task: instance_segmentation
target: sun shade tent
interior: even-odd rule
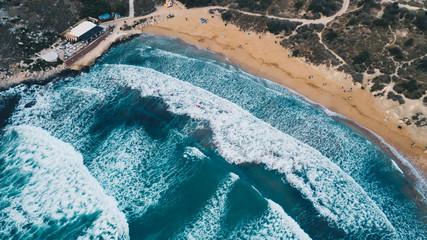
[[[76,41],[80,39],[82,39],[86,41],[92,39],[94,35],[95,37],[100,34],[99,33],[103,31],[103,28],[102,28],[98,26],[94,23],[89,21],[84,21],[74,28],[69,32],[64,35],[67,39],[74,41]]]

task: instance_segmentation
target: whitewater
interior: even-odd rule
[[[112,49],[88,72],[44,85],[19,86],[1,92],[0,119],[1,134],[0,139],[1,218],[0,239],[18,238],[25,239],[92,239],[98,237],[113,239],[372,239],[422,239],[427,233],[426,220],[425,179],[412,177],[410,168],[399,169],[407,162],[397,164],[380,146],[335,117],[329,112],[281,86],[251,75],[228,63],[220,56],[170,38],[148,35],[142,36]]]

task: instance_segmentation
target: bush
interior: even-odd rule
[[[298,57],[300,53],[301,52],[297,49],[295,49],[294,51],[293,49],[292,56]]]
[[[384,12],[382,16],[382,19],[388,20],[388,22],[394,22],[398,20],[399,16],[399,9],[398,2],[394,2],[385,6]]]
[[[389,23],[388,20],[384,19],[377,19],[372,22],[373,26],[381,27],[385,28],[388,27]]]
[[[188,8],[199,7],[203,7],[211,5],[213,1],[211,0],[181,0],[182,3]]]
[[[370,65],[372,61],[371,58],[371,56],[368,50],[365,49],[356,56],[353,59],[353,64],[363,64]]]
[[[417,69],[423,72],[427,72],[427,57],[426,57],[422,59],[421,59],[417,65],[416,64],[416,69]]]
[[[298,11],[302,8],[300,7],[303,7],[304,3],[303,1],[297,1],[296,3],[295,1],[294,8],[295,8],[297,12]]]
[[[283,31],[284,31],[289,34],[296,29],[297,26],[301,24],[302,23],[293,22],[285,20],[279,20],[273,19],[275,20],[270,19],[267,24],[267,30],[272,33],[276,35],[279,34]]]
[[[83,18],[88,17],[88,16],[96,18],[101,15],[105,13],[110,13],[111,11],[111,7],[106,1],[102,0],[80,0],[82,3],[82,7],[80,13],[80,17]]]
[[[375,77],[372,81],[372,82],[380,84],[380,83],[384,83],[387,84],[391,82],[391,78],[390,75],[382,75]]]
[[[121,0],[123,1],[119,1],[114,4],[113,9],[114,12],[120,14],[122,16],[127,16],[129,13],[129,4],[127,0]]]
[[[392,92],[388,92],[387,97],[387,99],[390,99],[394,101],[398,101],[400,105],[401,104],[404,104],[405,102],[402,96],[400,95],[396,95],[396,94]]]
[[[421,10],[417,15],[413,23],[419,30],[423,31],[427,31],[427,13]]]
[[[31,64],[33,61],[33,59],[25,59],[24,62],[26,64]]]
[[[325,34],[325,39],[330,42],[331,42],[339,36],[339,34],[331,29]]]
[[[408,39],[406,42],[405,40],[404,46],[407,47],[412,46],[414,44],[414,40],[415,39],[412,38]]]
[[[371,87],[370,91],[373,92],[378,91],[384,89],[384,87],[387,85],[377,83],[373,83],[375,84]]]
[[[231,21],[232,17],[232,15],[231,11],[227,11],[221,14],[222,20],[227,22]]]
[[[272,0],[262,0],[258,1],[254,0],[238,0],[239,9],[240,8],[244,8],[249,10],[250,11],[256,11],[260,12],[264,11],[272,4]]]
[[[425,92],[417,82],[415,79],[412,79],[407,82],[401,82],[395,85],[393,89],[397,92],[399,93],[403,93],[405,97],[409,98],[410,99],[418,99],[422,97],[422,96]]]
[[[404,57],[403,54],[402,50],[399,47],[395,46],[393,47],[388,47],[387,49],[392,56],[393,56],[395,60],[399,60],[399,61],[403,60]]]
[[[336,12],[338,9],[338,7],[334,0],[312,0],[309,5],[307,9],[313,13],[321,13],[326,16],[329,16]]]

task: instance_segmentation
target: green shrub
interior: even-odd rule
[[[114,12],[120,14],[122,16],[127,16],[129,13],[129,2],[126,0],[121,0],[123,1],[119,1],[114,4],[113,9]]]
[[[377,83],[383,83],[387,84],[391,82],[391,78],[390,75],[382,75],[375,77],[372,81],[372,82]]]
[[[389,23],[389,21],[385,19],[384,19],[380,18],[382,19],[377,19],[372,22],[373,27],[374,26],[381,27],[385,28],[388,27]]]
[[[260,12],[264,11],[272,4],[272,0],[238,0],[239,9],[240,8],[247,9],[250,11],[256,11]]]
[[[384,89],[384,87],[387,85],[377,83],[373,83],[375,84],[371,87],[370,91],[373,92],[378,91]]]
[[[393,56],[395,60],[399,60],[400,61],[404,59],[403,53],[401,49],[399,47],[395,46],[393,47],[388,47],[387,49],[392,56]]]
[[[282,33],[280,32],[284,31],[289,34],[294,30],[295,30],[297,26],[301,24],[302,23],[297,22],[293,22],[285,20],[269,19],[269,20],[267,23],[267,30],[272,33],[276,35]]]
[[[331,28],[325,35],[325,39],[330,42],[331,42],[339,36],[338,32],[334,31]]]
[[[399,9],[398,2],[393,2],[393,3],[386,5],[385,9],[384,10],[384,14],[383,12],[382,19],[388,20],[386,21],[390,22],[394,22],[398,20],[400,10],[399,12]]]
[[[422,59],[421,59],[417,65],[416,64],[416,69],[417,69],[423,72],[427,72],[427,57],[426,57]]]
[[[413,23],[419,30],[423,31],[427,31],[427,13],[421,10],[417,15]]]
[[[26,64],[30,64],[35,60],[31,59],[25,59],[24,62]]]
[[[365,49],[356,56],[353,59],[353,64],[364,64],[362,63],[369,65],[371,64],[372,60],[371,61],[371,56],[368,50],[366,49]]]
[[[221,16],[223,20],[224,21],[228,22],[231,21],[232,17],[232,15],[231,11],[227,11],[223,13],[222,12]]]
[[[80,17],[83,18],[88,17],[88,16],[96,18],[101,15],[105,13],[110,13],[111,11],[111,7],[106,1],[102,0],[80,0],[82,3],[82,7],[80,13]]]
[[[424,90],[421,85],[417,83],[418,82],[414,79],[412,79],[406,82],[401,82],[397,84],[392,89],[399,93],[403,93],[405,97],[409,98],[410,99],[418,99],[422,97],[425,92],[425,88]]]
[[[412,38],[408,39],[406,42],[405,40],[404,46],[407,47],[412,46],[414,44],[414,40],[415,39]]]
[[[338,9],[338,7],[334,0],[312,0],[309,5],[307,9],[313,13],[321,13],[326,16],[329,16],[336,12]]]
[[[400,105],[401,104],[404,104],[405,102],[402,96],[400,95],[396,95],[396,94],[392,92],[388,92],[387,97],[387,98],[392,100],[394,101],[398,101]]]
[[[296,11],[299,11],[301,8],[302,6],[303,8],[304,2],[302,1],[298,1],[294,3],[294,9],[295,7]]]

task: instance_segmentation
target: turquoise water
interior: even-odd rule
[[[0,239],[65,239],[98,237],[124,239],[339,239],[422,239],[427,233],[425,178],[418,176],[403,158],[398,161],[400,169],[379,146],[340,120],[339,116],[309,102],[286,88],[248,74],[225,61],[222,57],[171,38],[144,35],[112,49],[87,73],[43,86],[20,86],[1,92],[0,123],[2,129],[0,152],[0,228]]]

